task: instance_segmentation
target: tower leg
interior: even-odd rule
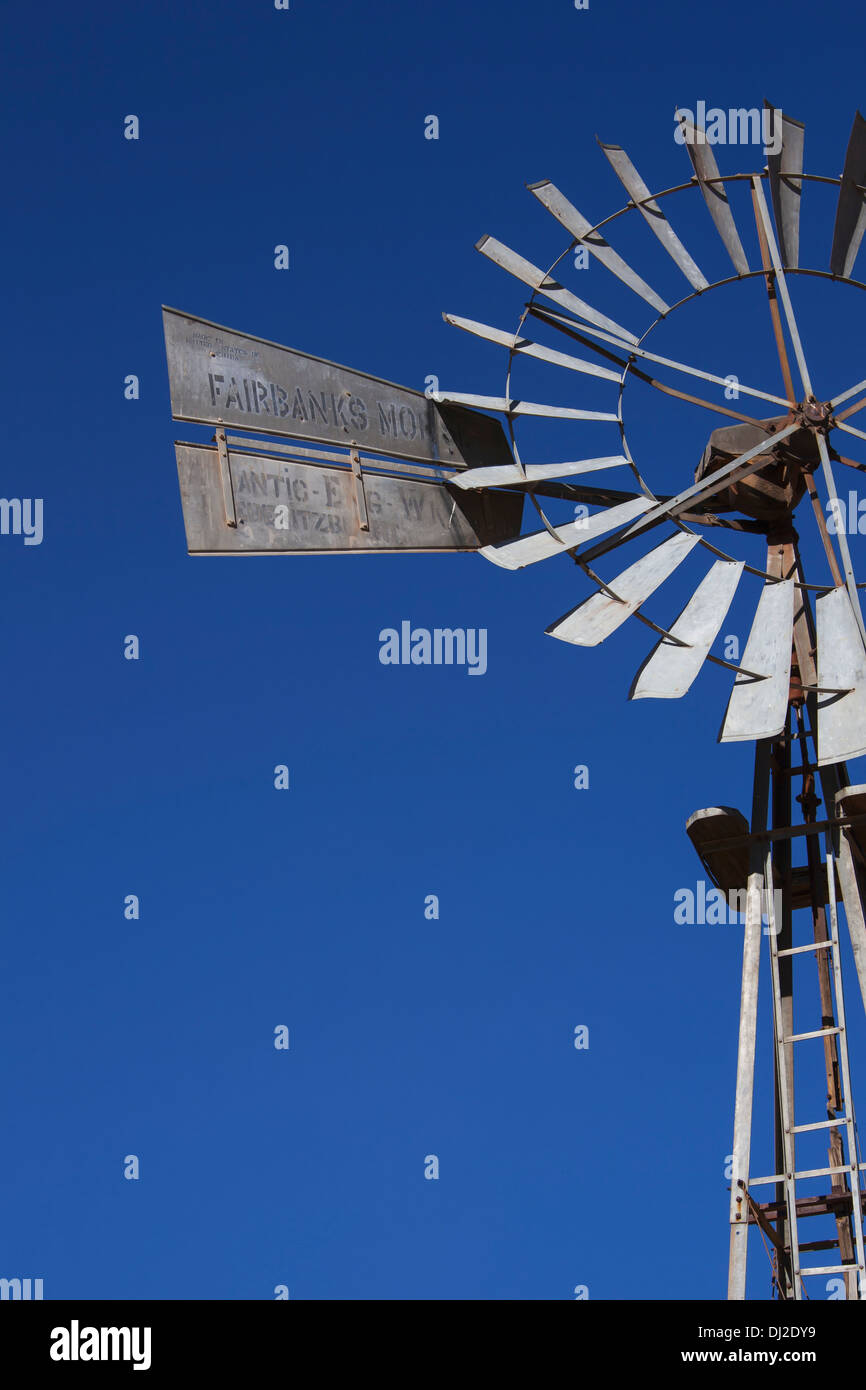
[[[790,840],[783,838],[772,842],[773,890],[781,889],[772,914],[772,926],[776,932],[775,951],[780,1000],[779,1004],[782,1038],[793,1035],[793,963],[790,955],[777,956],[793,945],[791,885],[792,857]],[[786,1142],[793,1148],[794,1136],[789,1132],[786,1141],[784,1115],[788,1116],[789,1129],[794,1123],[794,1050],[792,1044],[777,1042],[777,1060],[774,1070],[774,1115],[776,1172],[787,1171]],[[772,776],[772,826],[775,831],[791,825],[791,782],[790,711],[789,720],[781,737],[773,745],[771,766]],[[790,1261],[779,1256],[777,1263],[777,1280],[780,1299],[791,1299],[796,1297]],[[776,1229],[782,1248],[788,1244],[787,1217],[781,1214],[785,1209],[786,1193],[785,1182],[776,1185],[776,1201],[780,1214]],[[786,1097],[781,1096],[780,1064],[783,1060],[786,1079]],[[778,1057],[783,1047],[784,1058]]]
[[[765,842],[752,841],[750,855],[750,870],[747,889],[737,1071],[731,1189],[728,1300],[745,1300],[749,1213],[746,1191],[749,1173],[756,1042],[758,989],[762,932],[762,911],[764,902]],[[752,834],[767,828],[771,742],[762,740],[756,747],[752,816]]]

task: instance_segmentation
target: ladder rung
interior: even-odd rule
[[[797,1125],[793,1126],[793,1132],[798,1133],[845,1125],[849,1122],[846,1117],[841,1117],[813,1123]]]
[[[840,1027],[830,1027],[789,1036],[783,1038],[784,1043],[792,1043],[797,1041],[821,1037],[826,1037],[836,1035],[841,1033]]]
[[[832,1176],[852,1173],[855,1165],[846,1165],[839,1167],[829,1167],[795,1172],[793,1176],[794,1181],[821,1176]],[[778,1173],[769,1176],[757,1178],[750,1177],[747,1185],[750,1187],[758,1185],[781,1183],[786,1180],[786,1175]],[[866,1163],[858,1165],[860,1171],[866,1170]]]
[[[781,949],[777,953],[778,957],[789,956],[800,953],[831,948],[834,943],[830,940],[823,940],[825,941],[813,942],[808,944],[790,948]]]
[[[818,1267],[801,1267],[798,1272],[801,1276],[812,1275],[822,1275],[838,1273],[856,1273],[859,1269],[862,1274],[863,1272],[862,1268],[855,1263],[844,1265],[837,1265]]]

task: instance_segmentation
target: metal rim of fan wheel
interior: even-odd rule
[[[504,396],[440,392],[436,399],[503,413],[509,433],[514,466],[471,469],[451,479],[459,488],[524,488],[543,529],[482,550],[487,560],[515,570],[565,551],[588,576],[597,590],[546,629],[549,634],[580,646],[596,646],[633,615],[657,633],[659,640],[635,675],[629,698],[679,698],[691,687],[705,661],[729,667],[736,675],[719,737],[723,743],[773,737],[782,731],[788,706],[795,596],[799,589],[816,594],[819,764],[834,763],[866,753],[866,636],[846,536],[837,532],[838,556],[831,555],[826,527],[821,535],[833,575],[831,584],[807,583],[792,532],[796,573],[774,574],[770,551],[779,549],[806,486],[820,525],[815,489],[809,480],[819,467],[829,496],[837,496],[832,463],[865,468],[828,446],[831,429],[866,440],[866,434],[845,421],[866,404],[866,379],[823,402],[815,397],[786,281],[789,276],[810,276],[866,290],[851,274],[866,224],[866,121],[856,113],[841,178],[810,174],[803,170],[804,125],[778,110],[782,144],[761,172],[721,175],[711,148],[691,121],[677,113],[693,172],[689,180],[652,194],[621,146],[599,143],[630,198],[626,205],[594,225],[547,179],[527,187],[569,233],[572,240],[546,271],[488,235],[476,244],[484,255],[532,289],[514,334],[446,312],[445,321],[509,350]],[[725,285],[751,279],[764,279],[785,386],[785,397],[738,383],[738,396],[773,403],[774,425],[671,387],[651,375],[657,365],[724,387],[725,378],[655,355],[645,345],[656,326],[682,306]],[[673,499],[661,502],[640,472],[627,440],[622,407],[626,385],[635,375],[671,394],[768,431],[766,439],[700,479]],[[780,507],[779,524],[733,523],[768,535],[767,569],[738,560],[694,529],[703,522],[690,508],[767,475],[791,439],[815,442],[816,459],[792,452],[793,472],[804,475],[795,506]],[[514,420],[528,416],[616,422],[620,432],[622,454],[565,463],[523,464],[517,442]],[[580,246],[657,311],[652,324],[639,336],[603,315],[554,278],[558,266]],[[618,386],[616,412],[541,405],[511,397],[513,366],[523,354]],[[607,229],[625,216],[642,217],[690,284],[690,292],[670,306],[607,242]],[[736,273],[709,282],[679,239],[659,202],[699,190]],[[640,490],[606,506],[576,535],[573,523],[555,527],[538,500],[545,490],[586,497],[594,490],[565,481],[619,467],[629,468]],[[810,183],[837,185],[839,191],[828,271],[799,266],[800,203]],[[669,627],[653,621],[641,609],[698,545],[716,558],[685,607]],[[740,665],[710,654],[744,570],[765,581]],[[673,534],[607,582],[594,572],[593,561],[656,528],[672,524]],[[750,266],[726,190],[746,181],[751,192],[761,265]],[[527,323],[543,322],[599,358],[579,358],[536,342],[522,331]]]

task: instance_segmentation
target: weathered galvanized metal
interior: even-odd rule
[[[776,110],[777,118],[781,117],[781,146],[777,154],[770,151],[767,158],[772,202],[779,239],[780,254],[784,266],[795,268],[799,265],[799,235],[804,147],[804,124]],[[766,109],[773,110],[769,103],[765,102]]]
[[[173,417],[183,421],[222,425],[309,441],[361,447],[373,453],[437,463],[452,468],[509,462],[512,458],[501,424],[496,419],[457,407],[439,404],[422,393],[166,307],[163,314]]]
[[[847,690],[846,695],[820,694],[817,705],[818,764],[822,766],[845,761],[866,754],[866,653],[847,589],[836,588],[816,599],[818,685],[828,690]]]
[[[767,583],[762,591],[743,657],[743,665],[764,678],[758,679],[743,675],[737,676],[730,698],[720,738],[722,742],[763,740],[775,737],[784,729],[788,708],[789,682],[792,654],[794,606],[794,580],[783,580],[777,583]]]
[[[744,567],[743,562],[717,560],[670,629],[671,637],[660,641],[638,673],[631,692],[631,698],[679,698],[687,692],[696,678],[720,629],[731,603]]]
[[[599,145],[634,203],[655,235],[686,277],[694,289],[701,291],[708,288],[709,283],[679,239],[658,204],[653,198],[648,187],[622,147],[616,144],[599,141]]]
[[[866,184],[866,122],[858,110],[855,115],[844,164],[837,207],[829,269],[833,274],[847,277],[851,274],[866,226],[866,202],[860,188]]]
[[[718,166],[702,130],[698,130],[692,121],[679,112],[678,117],[685,139],[685,144],[699,182],[708,210],[738,274],[749,273],[749,264],[736,226],[728,197],[723,184],[719,182],[720,174]]]
[[[853,396],[859,394],[866,389],[866,379],[860,381],[853,386],[840,393],[829,401],[830,406],[834,408],[848,400]],[[862,401],[858,406],[840,414],[835,418],[842,419],[849,413],[854,413],[854,408],[859,409],[866,405],[866,401]]]
[[[610,581],[606,587],[610,592],[597,592],[547,629],[549,635],[577,645],[595,646],[620,627],[670,576],[699,542],[699,536],[677,532]]]
[[[546,347],[515,333],[509,333],[473,320],[450,314],[443,313],[444,321],[482,339],[507,348],[511,352],[534,358],[572,371],[619,383],[622,374],[593,362],[584,360]]]
[[[577,461],[537,465],[528,464],[521,468],[517,463],[499,467],[466,470],[453,476],[452,484],[462,489],[497,486],[518,485],[559,478],[567,478],[628,465],[630,461],[622,454]]]
[[[606,268],[655,309],[657,313],[666,314],[670,307],[665,301],[607,242],[601,233],[594,231],[593,226],[549,179],[528,185],[529,189],[539,201],[573,237],[589,250]]]
[[[597,536],[604,534],[648,510],[653,505],[648,498],[636,498],[582,519],[579,523],[574,521],[558,527],[533,533],[504,544],[485,546],[480,553],[503,569],[516,570],[577,548]]]
[[[844,527],[837,527],[836,537],[842,560],[842,566],[853,612],[859,629],[862,641],[866,645],[866,625],[863,618],[848,539]],[[828,445],[823,433],[817,433],[817,440],[822,463],[822,471],[828,498],[838,498],[839,493],[835,483]]]
[[[176,452],[188,550],[191,555],[242,554],[381,553],[469,551],[518,533],[524,497],[518,493],[455,493],[444,484],[407,478],[250,453],[228,451],[231,498],[237,525],[228,525],[218,449],[178,442]]]
[[[477,249],[509,273],[563,308],[598,327],[614,334],[621,341],[636,344],[638,340],[635,335],[612,320],[601,314],[542,270],[494,238],[485,235],[477,244]]]
[[[470,393],[462,393],[439,391],[436,398],[452,405],[463,405],[482,410],[492,410],[515,416],[529,416],[575,420],[617,423],[618,417],[614,412],[598,412],[575,407],[557,406],[502,397],[495,397]]]

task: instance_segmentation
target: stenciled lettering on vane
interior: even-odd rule
[[[350,439],[371,433],[386,442],[411,443],[420,439],[429,440],[431,432],[427,412],[399,399],[378,399],[372,405],[363,397],[349,390],[339,391],[296,386],[292,388],[266,377],[215,370],[213,364],[208,368],[207,375],[211,407],[223,417],[232,413],[263,416],[313,428],[340,429]]]
[[[369,426],[369,414],[366,402],[360,397],[347,392],[319,391],[297,387],[292,395],[285,386],[271,380],[245,376],[237,376],[208,370],[211,405],[222,413],[231,411],[293,421],[312,426],[320,424],[341,428],[349,436],[366,432]]]
[[[350,528],[346,513],[347,500],[337,477],[312,469],[301,471],[284,464],[279,472],[244,461],[237,469],[235,476],[235,495],[240,513],[239,524],[260,523],[281,531],[338,535],[345,535]]]
[[[413,408],[405,404],[399,405],[394,402],[377,401],[379,433],[384,437],[410,441],[426,433],[424,416],[420,417]]]
[[[404,492],[401,496],[403,507],[404,515],[407,520],[420,521],[424,518],[426,509],[425,504],[425,499],[424,495],[408,494]]]

